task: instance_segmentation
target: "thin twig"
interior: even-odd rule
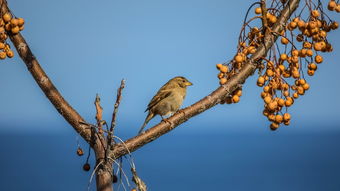
[[[102,123],[103,120],[102,119],[103,108],[101,107],[100,102],[100,98],[98,94],[97,93],[95,100],[94,105],[95,103],[96,111],[96,116],[95,116],[97,123],[98,132],[99,134],[103,134]]]
[[[110,131],[112,134],[113,136],[114,129],[116,125],[116,117],[118,110],[118,108],[120,104],[122,96],[122,90],[124,89],[125,85],[125,80],[123,79],[122,78],[121,83],[119,89],[117,90],[117,94],[116,101],[114,105],[114,110],[112,116]]]

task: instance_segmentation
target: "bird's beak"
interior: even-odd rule
[[[185,82],[185,85],[188,86],[194,85],[192,83],[188,81],[189,82]]]

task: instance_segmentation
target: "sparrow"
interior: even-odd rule
[[[151,119],[157,115],[160,115],[163,120],[163,116],[171,115],[177,111],[178,111],[183,102],[184,99],[186,95],[186,91],[187,87],[193,85],[193,84],[184,77],[180,76],[171,79],[159,89],[155,96],[152,98],[145,112],[148,111],[148,114],[144,122],[144,123],[140,129],[138,134],[140,134]]]

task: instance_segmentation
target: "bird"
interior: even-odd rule
[[[149,121],[157,115],[160,115],[163,120],[163,116],[171,115],[177,111],[178,111],[184,100],[186,95],[186,91],[187,87],[193,85],[191,82],[184,77],[180,76],[178,76],[171,79],[159,89],[155,96],[152,98],[145,111],[145,112],[148,111],[148,114],[143,124],[138,133],[138,134],[142,134],[143,130]]]

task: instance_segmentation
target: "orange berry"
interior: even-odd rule
[[[278,101],[278,105],[281,107],[283,107],[285,104],[284,98],[283,100],[281,97]]]
[[[325,38],[327,36],[327,32],[323,30],[322,30],[319,32],[319,36]]]
[[[297,70],[293,70],[292,73],[293,78],[297,79],[300,78],[300,74],[298,70],[296,69]]]
[[[306,83],[305,79],[301,79],[297,81],[299,82],[298,83],[301,85],[307,84]]]
[[[300,20],[299,19],[298,24],[299,29],[305,28],[306,23],[302,20]]]
[[[238,63],[242,63],[244,61],[243,57],[239,54],[235,56],[235,61]]]
[[[270,128],[273,132],[274,131],[278,129],[279,128],[279,124],[274,122],[272,124],[271,122]]]
[[[278,114],[278,115],[275,116],[275,122],[277,123],[281,123],[283,120],[283,116]]]
[[[291,97],[287,97],[287,100],[285,101],[285,105],[286,107],[290,107],[293,103],[292,99],[288,99],[289,98]]]
[[[283,53],[280,55],[280,59],[284,61],[285,59],[286,61],[288,57],[287,54]]]
[[[5,26],[5,30],[7,31],[11,31],[11,24],[9,23],[8,22]]]
[[[273,110],[277,109],[278,104],[276,103],[278,102],[273,101],[275,102],[269,102],[271,103],[267,104],[267,108],[271,111],[275,111]]]
[[[312,44],[310,42],[306,41],[303,43],[303,47],[308,49],[312,47]]]
[[[338,14],[340,11],[340,4],[338,4],[335,9]]]
[[[288,44],[289,42],[287,38],[283,37],[281,39],[281,43],[284,44]]]
[[[237,89],[234,93],[234,95],[236,95],[240,97],[242,96],[242,90],[241,89]]]
[[[10,58],[12,58],[14,55],[13,51],[10,50],[6,52],[7,56]]]
[[[287,97],[289,96],[289,91],[284,91],[283,94],[286,98]]]
[[[16,18],[12,18],[10,22],[12,27],[14,27],[18,25],[18,20]]]
[[[315,58],[315,62],[319,64],[323,62],[323,57],[320,55],[316,55]]]
[[[312,12],[311,10],[311,15],[315,18],[319,17],[320,15],[319,11],[317,10],[313,10]]]
[[[306,83],[302,86],[304,90],[308,90],[310,87],[311,86],[307,83]]]
[[[315,51],[319,51],[322,50],[322,46],[320,42],[316,42],[316,44],[315,42],[313,46]]]
[[[330,11],[334,11],[337,6],[336,2],[332,0],[331,1],[330,0],[328,4],[328,8]]]
[[[268,110],[269,114],[267,117],[269,121],[273,121],[274,123],[275,119],[275,115],[271,113],[270,113]]]
[[[3,20],[6,22],[9,22],[12,18],[11,14],[7,13],[6,12],[3,16]]]
[[[263,115],[266,116],[270,115],[269,114],[269,111],[266,109],[263,110]]]
[[[269,18],[269,22],[273,24],[277,22],[277,17],[273,15]]]
[[[227,79],[225,78],[221,78],[219,83],[221,84],[219,85],[224,85],[227,81]]]
[[[297,22],[294,21],[289,23],[289,26],[291,29],[295,29],[297,26]]]
[[[78,156],[82,156],[84,154],[83,150],[79,147],[77,150],[77,154]]]
[[[307,73],[309,76],[313,76],[315,72],[315,70],[308,70]]]
[[[335,22],[332,22],[330,27],[332,27],[330,28],[334,30],[337,29],[339,26],[338,22],[334,21]]]
[[[264,98],[264,102],[267,104],[268,104],[272,101],[271,96],[267,96]]]
[[[310,57],[313,55],[313,51],[311,49],[307,49],[306,55]]]
[[[219,64],[216,64],[216,67],[219,71],[222,66],[223,66],[220,62]]]
[[[228,71],[228,67],[223,65],[222,65],[220,69],[221,72],[223,73],[227,73]]]
[[[307,53],[307,49],[301,49],[299,52],[299,56],[303,58],[306,57]]]
[[[224,77],[224,73],[220,73],[222,72],[218,73],[217,77],[220,79]]]
[[[298,56],[299,55],[299,51],[295,49],[292,51],[292,56]]]
[[[240,97],[236,95],[233,95],[232,98],[232,102],[234,103],[238,103],[240,101]]]
[[[0,49],[4,49],[5,48],[5,44],[1,42],[0,43]]]
[[[293,98],[296,99],[300,96],[299,95],[296,91],[294,94],[293,92]]]
[[[291,115],[289,113],[285,113],[283,116],[283,120],[285,121],[289,121],[291,119]]]
[[[23,18],[19,18],[17,19],[18,21],[18,25],[19,27],[23,26],[25,22]]]
[[[317,65],[315,63],[311,63],[308,65],[308,69],[313,70],[317,70]]]
[[[269,86],[265,86],[263,89],[264,92],[267,93],[270,91],[270,87]]]
[[[261,14],[262,12],[262,11],[261,7],[257,7],[255,10],[256,15],[257,14]]]
[[[6,57],[6,53],[4,52],[0,52],[0,59],[5,59]]]
[[[271,76],[270,77],[274,75],[274,73],[271,69],[267,69],[266,72],[267,76]]]
[[[20,30],[18,26],[14,26],[16,27],[11,28],[11,32],[14,34],[20,33],[19,32]]]
[[[304,95],[305,91],[303,87],[302,86],[298,86],[297,89],[297,93],[300,95]]]
[[[261,76],[260,76],[257,81],[259,84],[264,84],[265,82],[265,78]]]

